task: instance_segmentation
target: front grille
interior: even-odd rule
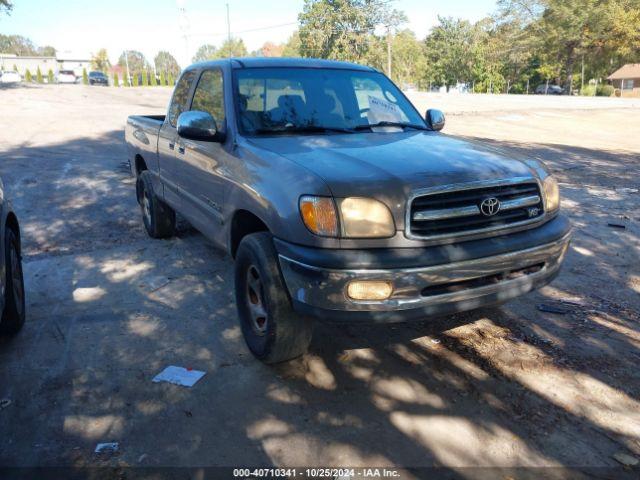
[[[410,206],[410,232],[412,236],[424,238],[435,238],[479,233],[534,222],[540,219],[543,214],[543,202],[538,183],[532,180],[515,183],[504,183],[497,185],[472,187],[461,185],[459,189],[426,193],[413,199]],[[483,201],[496,203],[490,199],[497,199],[500,205],[498,212],[493,214],[489,205],[482,207]]]

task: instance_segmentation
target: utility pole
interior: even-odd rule
[[[187,66],[190,63],[189,54],[189,32],[190,26],[186,10],[186,0],[176,0],[179,12],[179,27],[183,34],[184,41],[185,55],[185,62]]]
[[[391,27],[387,26],[387,75],[390,79],[391,78],[392,72],[392,67],[391,48],[391,37],[390,28]]]
[[[230,20],[229,4],[227,2],[226,4],[227,22],[227,31],[228,35],[227,35],[229,43],[231,41],[231,37]]]

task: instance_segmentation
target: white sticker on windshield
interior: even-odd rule
[[[402,120],[401,112],[397,105],[381,98],[375,97],[369,95],[368,98],[370,109],[368,113],[368,119],[370,124],[388,121],[391,122],[401,122]]]

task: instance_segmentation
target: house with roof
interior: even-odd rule
[[[640,97],[640,63],[634,64],[626,64],[607,77],[615,89],[615,95],[623,97]]]

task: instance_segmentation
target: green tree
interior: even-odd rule
[[[86,69],[87,68],[83,68],[82,75],[82,82],[84,85],[88,85],[89,83],[88,75]]]
[[[26,69],[25,74],[25,81],[29,83],[32,82],[32,75],[29,69]]]
[[[158,84],[156,74],[156,72],[152,70],[149,74],[150,81],[150,85],[153,86],[157,86]]]
[[[304,57],[316,57],[350,61],[360,61],[367,57],[376,29],[383,28],[390,30],[394,29],[406,21],[404,14],[391,8],[387,0],[305,0],[303,10],[299,17],[300,54]]]
[[[14,54],[20,56],[33,56],[38,54],[36,47],[30,39],[19,35],[6,35],[0,34],[0,52]]]
[[[119,77],[116,71],[115,73],[114,71],[113,76],[113,86],[115,87],[119,87]]]
[[[146,87],[147,86],[149,85],[149,75],[147,70],[143,70],[141,73],[141,81],[142,79],[141,85]]]
[[[3,10],[8,13],[10,12],[13,6],[11,2],[8,0],[0,0],[0,12],[4,11]]]
[[[43,76],[39,66],[37,67],[36,78],[36,82],[40,84],[44,83],[43,82]]]
[[[167,84],[165,72],[163,69],[160,73],[160,86],[166,86]]]
[[[217,52],[217,58],[247,57],[245,56],[249,55],[243,40],[239,38],[233,38],[224,41],[220,48]]]
[[[111,67],[111,63],[109,59],[108,54],[106,49],[102,48],[96,54],[92,56],[91,62],[91,66],[92,70],[96,71],[100,71],[106,74]]]
[[[299,57],[300,55],[301,45],[299,33],[298,31],[295,31],[289,38],[285,44],[283,49],[282,56],[285,57]]]
[[[131,86],[130,78],[127,74],[126,69],[123,73],[122,78],[122,85],[123,87],[127,87]]]
[[[582,58],[594,64],[606,65],[605,59],[612,61],[617,58],[638,58],[638,49],[640,45],[640,30],[638,26],[640,19],[640,2],[636,0],[534,0],[526,2],[519,0],[499,0],[499,6],[503,16],[520,21],[525,27],[528,34],[538,39],[538,50],[562,66],[561,73],[566,92],[571,93],[575,71]],[[610,65],[604,67],[607,71],[611,69]]]
[[[47,79],[49,84],[53,84],[54,82],[54,74],[52,70],[53,69],[49,69],[47,75]]]
[[[178,75],[180,71],[180,68],[177,61],[169,52],[165,51],[161,51],[154,57],[155,72],[167,72],[171,71],[174,75]]]
[[[37,50],[37,54],[40,56],[55,57],[57,52],[55,48],[51,46],[45,46],[43,47],[39,47]]]
[[[210,44],[206,44],[199,47],[196,53],[192,59],[193,63],[197,62],[209,60],[219,58],[217,55],[217,48]],[[166,70],[170,73],[171,73],[171,70]]]
[[[138,74],[137,72],[133,74],[133,87],[135,87],[139,86],[139,72]]]
[[[168,85],[170,86],[174,86],[175,84],[175,78],[171,72],[169,72],[168,77]]]
[[[448,17],[438,17],[439,24],[434,27],[424,42],[426,56],[426,60],[433,68],[433,81],[438,84],[448,86],[455,85],[459,82],[472,82],[474,74],[473,67],[476,60],[478,30],[469,21]]]
[[[139,72],[149,68],[149,65],[145,57],[141,52],[133,50],[123,51],[118,60],[118,65],[126,69],[127,64],[127,60],[130,74],[134,72]]]
[[[419,83],[427,68],[423,44],[417,40],[414,33],[409,30],[402,30],[392,38],[391,46],[392,56],[392,79],[402,87],[408,84],[417,84]]]

